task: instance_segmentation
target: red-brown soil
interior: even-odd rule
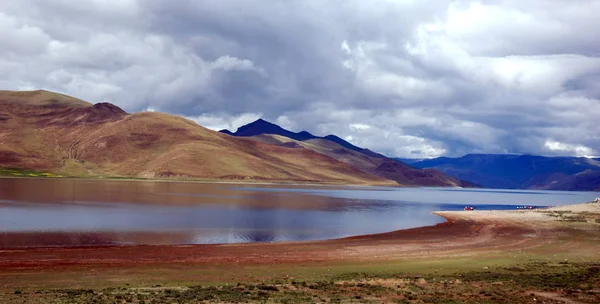
[[[569,234],[569,229],[538,229],[526,226],[506,226],[498,224],[484,224],[466,221],[459,221],[440,224],[435,226],[412,229],[380,234],[354,237],[336,240],[308,242],[217,245],[143,246],[50,247],[40,248],[5,249],[0,251],[0,269],[5,271],[14,270],[41,270],[79,266],[92,267],[131,267],[179,263],[188,265],[205,264],[238,264],[247,265],[293,263],[310,263],[328,261],[356,261],[367,260],[371,261],[403,258],[467,256],[485,253],[535,248],[562,239]],[[25,237],[22,233],[14,237]],[[12,237],[9,233],[4,238]]]

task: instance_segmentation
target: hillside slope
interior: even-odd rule
[[[414,162],[413,166],[421,168],[433,168],[460,179],[476,183],[489,188],[528,189],[567,190],[595,190],[600,189],[600,161],[593,159],[581,157],[547,157],[531,155],[470,154],[457,158],[442,157]]]
[[[184,118],[160,113],[143,113],[129,114],[109,103],[90,104],[68,96],[44,91],[24,92],[0,91],[0,166],[30,169],[79,176],[175,177],[188,178],[226,179],[357,184],[394,184],[388,180],[359,170],[345,163],[308,149],[294,149],[261,143],[253,140],[233,137],[206,129]]]
[[[277,125],[262,119],[260,119],[240,127],[234,132],[227,130],[221,130],[219,132],[238,137],[248,137],[266,134],[280,135],[292,139],[299,141],[304,141],[314,139],[323,139],[334,142],[348,149],[373,157],[385,158],[385,156],[369,150],[369,149],[360,148],[337,136],[332,134],[322,137],[316,136],[306,131],[294,132],[287,130]]]
[[[282,135],[264,134],[249,137],[249,138],[260,142],[291,148],[305,148],[325,155],[345,163],[364,172],[392,180],[404,185],[437,186],[472,186],[454,178],[448,177],[436,170],[423,170],[414,168],[394,160],[381,156],[372,156],[341,145],[336,142],[323,138],[315,138],[301,141],[289,138]]]

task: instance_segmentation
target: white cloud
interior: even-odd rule
[[[48,42],[50,41],[50,37],[41,29],[21,21],[17,17],[7,15],[0,11],[0,38],[2,38],[2,48],[0,48],[0,54],[6,57],[19,58],[16,56],[21,56],[24,54],[36,54],[44,51]]]
[[[549,139],[543,144],[546,148],[553,152],[566,152],[578,156],[588,157],[592,157],[594,150],[586,146],[569,144],[556,141]]]
[[[409,156],[415,158],[433,158],[441,156],[447,151],[443,148],[438,147],[440,146],[429,142],[426,139],[413,136],[403,135],[405,136],[399,136],[398,138],[401,144],[395,150],[395,155],[402,155]]]
[[[207,128],[212,130],[219,131],[225,129],[235,132],[237,128],[261,118],[262,114],[258,113],[245,113],[238,115],[233,116],[224,113],[220,114],[205,114],[193,117],[185,117]]]
[[[359,131],[366,130],[370,129],[370,126],[366,124],[356,123],[349,125],[349,128],[354,131]]]
[[[226,71],[232,71],[237,70],[242,71],[246,70],[251,71],[255,71],[264,76],[265,72],[264,70],[255,67],[253,62],[249,60],[245,59],[240,59],[235,57],[227,56],[222,56],[210,64],[215,69],[220,69]]]
[[[341,47],[341,51],[349,55],[353,54],[352,53],[352,52],[349,46],[347,41],[345,39],[342,43]]]
[[[153,109],[183,115],[213,129],[234,128],[262,116],[295,131],[306,130],[319,135],[336,134],[356,144],[391,155],[412,156],[456,155],[472,152],[509,152],[561,155],[595,153],[594,147],[600,147],[600,129],[596,117],[600,116],[600,39],[596,32],[600,25],[600,1],[582,0],[575,5],[568,0],[414,1],[283,1],[237,0],[208,2],[149,0],[93,0],[74,3],[66,0],[6,0],[0,9],[0,89],[42,88],[74,95],[92,102],[110,101],[130,112]]]

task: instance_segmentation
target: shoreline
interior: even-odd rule
[[[238,180],[214,179],[195,179],[191,178],[181,179],[155,178],[120,177],[66,177],[20,176],[0,175],[0,179],[22,179],[45,180],[64,180],[87,181],[113,181],[136,182],[162,182],[185,183],[227,184],[261,185],[272,186],[297,186],[320,187],[340,187],[344,188],[361,187],[379,187],[402,188],[418,188],[427,186],[406,185],[389,183],[366,184],[349,184],[342,182],[338,183],[330,182],[316,182],[288,181],[280,181],[246,180],[242,179]],[[436,187],[444,188],[467,189],[463,187],[451,186],[446,187],[441,186]]]
[[[572,222],[595,224],[600,223],[600,221],[594,221],[600,218],[600,203],[595,201],[592,201],[583,203],[564,205],[551,206],[543,208],[532,209],[506,210],[483,210],[461,211],[435,211],[433,214],[440,216],[449,221],[464,220],[492,223],[504,221],[514,225],[527,225],[545,223]],[[519,219],[525,221],[520,223]]]
[[[591,299],[595,296],[587,289],[577,293],[567,292],[554,285],[558,277],[571,291],[579,287],[573,283],[573,271],[578,271],[577,281],[599,287],[600,281],[588,275],[600,272],[600,203],[560,206],[542,221],[515,221],[511,213],[502,213],[504,220],[485,220],[472,211],[441,212],[446,221],[437,225],[323,241],[202,245],[52,247],[38,248],[0,249],[0,302],[15,303],[38,303],[56,299],[70,303],[89,303],[93,300],[120,302],[134,295],[139,299],[186,303],[211,302],[245,302],[249,295],[260,296],[260,303],[283,302],[299,303],[312,302],[339,302],[342,292],[349,295],[344,303],[360,302],[364,299],[372,299],[376,302],[386,302],[393,297],[402,297],[401,292],[410,303],[434,303],[435,299],[450,298],[490,300],[486,293],[493,287],[497,297],[500,289],[507,303],[531,303],[533,296],[555,299],[557,295]],[[583,214],[589,219],[598,220],[591,223],[561,221],[574,214]],[[530,278],[548,278],[550,283]],[[227,298],[232,294],[239,294],[239,298]],[[419,293],[411,293],[416,287]]]
[[[310,263],[319,262],[379,260],[441,256],[465,256],[489,251],[490,243],[495,248],[509,249],[528,244],[535,247],[545,243],[547,237],[553,238],[553,232],[573,230],[579,233],[589,230],[600,237],[600,203],[586,203],[534,210],[468,211],[441,211],[433,213],[445,218],[446,222],[435,225],[368,235],[361,235],[329,240],[273,243],[213,244],[181,245],[150,245],[50,247],[20,247],[0,249],[0,270],[69,268],[94,265],[94,267],[112,267],[116,266],[137,267],[144,265],[162,265],[166,263],[187,264],[210,264],[215,263],[252,265],[290,263]]]
[[[556,227],[562,223],[597,224],[600,230],[600,202],[587,202],[575,204],[554,206],[529,210],[483,210],[461,211],[435,211],[431,214],[444,218],[444,222],[433,225],[423,226],[378,233],[356,235],[330,239],[318,240],[267,242],[227,243],[187,244],[123,244],[99,243],[86,245],[82,244],[70,245],[40,245],[8,246],[0,247],[0,252],[11,250],[60,249],[122,248],[141,247],[176,247],[227,246],[278,245],[328,243],[342,242],[346,240],[367,239],[377,240],[389,235],[408,233],[413,232],[418,233],[422,230],[435,229],[442,229],[457,222],[474,223],[485,225],[495,225],[502,224],[517,227],[531,227],[537,225],[541,228],[553,223]],[[94,235],[119,234],[137,234],[149,236],[165,234],[169,231],[156,233],[149,231],[132,231],[114,232],[110,231],[102,232],[94,231],[68,232],[54,231],[40,232],[20,231],[0,233],[0,239],[13,237],[18,238],[25,236],[33,236],[42,239],[52,237],[72,238],[76,236],[97,239],[102,239]],[[584,212],[585,218],[580,215]]]

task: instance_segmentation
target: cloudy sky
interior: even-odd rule
[[[337,134],[356,144],[390,155],[408,157],[458,156],[467,153],[528,153],[548,155],[600,155],[600,147],[600,1],[576,0],[489,0],[485,1],[403,0],[224,0],[205,1],[117,0],[3,0],[0,9],[0,89],[45,89],[66,93],[93,102],[110,101],[130,112],[153,110],[183,115],[213,129],[235,128],[261,117],[295,131],[307,130],[317,135]]]

